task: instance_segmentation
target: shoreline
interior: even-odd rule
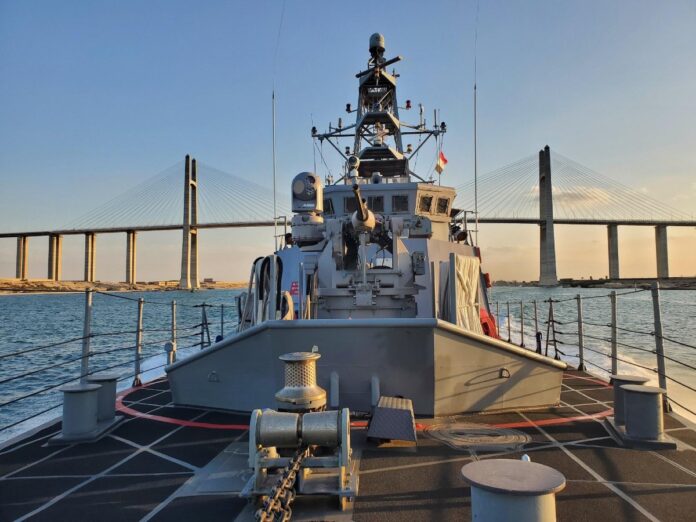
[[[654,282],[659,282],[661,289],[668,290],[696,290],[696,277],[675,277],[666,279],[646,278],[629,278],[617,280],[605,279],[559,279],[558,284],[555,288],[587,288],[610,289],[627,289],[639,287],[644,288],[650,288]],[[538,281],[509,281],[501,280],[499,281],[493,281],[492,285],[499,287],[540,287]]]
[[[178,281],[161,281],[139,282],[135,284],[128,284],[124,282],[117,282],[99,281],[93,282],[75,281],[30,280],[0,279],[0,295],[35,295],[61,293],[65,294],[72,293],[82,293],[88,289],[105,292],[142,292],[165,291],[182,291],[178,285]],[[208,290],[233,289],[247,288],[247,283],[240,281],[211,281],[202,282],[200,288],[193,291]]]

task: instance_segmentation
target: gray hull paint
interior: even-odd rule
[[[318,362],[318,384],[329,391],[331,372],[338,373],[340,406],[359,411],[369,411],[371,407],[371,381],[373,376],[379,376],[381,395],[412,398],[416,414],[436,416],[467,412],[539,407],[559,403],[562,373],[566,365],[498,340],[473,334],[443,321],[432,319],[385,319],[380,320],[352,320],[268,321],[172,365],[167,370],[175,404],[241,411],[276,407],[274,395],[283,385],[283,366],[278,356],[291,351],[310,351],[315,344],[323,357]]]

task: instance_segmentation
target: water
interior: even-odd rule
[[[542,302],[550,298],[565,301],[553,305],[558,335],[558,349],[565,354],[559,357],[574,367],[578,366],[577,303],[574,297],[578,294],[582,295],[586,370],[607,380],[611,369],[611,329],[607,326],[611,321],[611,305],[607,289],[518,287],[495,287],[489,292],[494,313],[498,301],[500,308],[500,334],[503,339],[508,339],[506,302],[510,302],[511,341],[518,345],[521,339],[520,301],[525,302],[524,343],[527,348],[535,349],[533,300],[538,302],[538,324],[543,336],[542,349],[546,349],[548,303]],[[618,372],[643,375],[651,379],[650,384],[657,385],[655,346],[654,325],[651,291],[636,292],[630,289],[618,289],[617,307],[618,343]],[[661,290],[660,295],[663,323],[663,336],[696,347],[696,290]],[[675,361],[666,360],[666,375],[696,389],[696,371],[674,361],[696,367],[696,348],[690,348],[664,340],[664,354]],[[668,379],[667,386],[670,397],[696,412],[696,393]],[[696,417],[675,405],[675,411],[695,421]],[[548,355],[555,353],[551,344]]]
[[[146,299],[143,315],[144,368],[143,381],[162,374],[165,361],[163,346],[170,339],[171,299],[177,300],[177,316],[179,359],[199,348],[187,348],[200,341],[201,309],[192,306],[203,302],[216,305],[224,304],[225,333],[230,333],[238,318],[233,299],[239,290],[215,290],[192,293],[177,291],[117,294],[129,300],[98,294],[94,295],[92,330],[95,334],[126,332],[115,335],[99,335],[91,340],[91,349],[99,354],[89,358],[91,370],[119,365],[111,370],[122,376],[119,385],[121,389],[131,385],[134,368],[137,309],[137,297]],[[9,295],[0,296],[0,356],[82,336],[84,311],[84,294]],[[504,302],[511,301],[511,342],[520,344],[520,300],[525,302],[525,346],[535,349],[533,299],[538,301],[538,322],[545,339],[548,304],[542,301],[551,297],[560,300],[582,295],[585,321],[601,325],[610,323],[610,304],[606,289],[547,289],[532,287],[496,287],[491,290],[491,302],[501,302],[500,314],[501,336],[507,340],[507,311]],[[82,340],[65,344],[0,360],[0,381],[35,370],[52,367],[32,375],[0,383],[0,404],[79,376]],[[618,341],[632,347],[619,346],[619,372],[644,374],[656,382],[653,336],[634,332],[650,332],[654,329],[651,295],[649,291],[618,296],[618,325],[633,332],[619,330]],[[696,291],[662,291],[661,298],[665,336],[696,346]],[[61,393],[56,388],[0,408],[0,428],[54,406],[55,408],[21,425],[0,431],[0,442],[60,414]],[[608,327],[585,324],[585,355],[588,371],[606,379],[611,366],[609,341],[610,331]],[[575,299],[555,304],[556,321],[569,324],[558,324],[560,358],[577,367],[577,308]],[[665,354],[674,359],[696,367],[696,350],[665,341]],[[667,375],[696,388],[696,372],[671,361],[666,361]],[[668,380],[669,396],[696,411],[696,394]],[[220,332],[220,307],[208,309],[212,341]],[[619,294],[631,290],[617,290]]]
[[[107,371],[119,373],[119,389],[127,388],[133,381],[136,337],[138,298],[143,297],[146,301],[143,310],[143,370],[154,369],[143,373],[143,381],[163,374],[162,366],[166,361],[164,345],[170,338],[171,316],[171,299],[177,301],[177,330],[179,359],[200,348],[186,348],[200,342],[201,309],[192,306],[203,302],[214,305],[223,304],[225,333],[231,332],[238,319],[234,299],[240,290],[215,290],[191,293],[186,291],[134,292],[116,294],[129,299],[93,294],[92,332],[97,335],[90,340],[94,356],[89,358],[90,371],[116,366]],[[0,355],[24,351],[65,340],[82,337],[85,297],[82,293],[65,294],[44,294],[0,295]],[[82,341],[78,340],[63,345],[37,350],[22,355],[0,359],[0,404],[71,379],[79,379]],[[37,395],[0,407],[0,429],[15,422],[54,406],[55,408],[24,424],[0,431],[0,442],[60,414],[61,394],[56,387]],[[220,307],[207,309],[211,340],[221,333]],[[51,367],[35,374],[5,382],[9,378],[47,367]]]

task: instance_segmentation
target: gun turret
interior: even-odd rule
[[[353,190],[356,201],[356,210],[351,217],[351,221],[356,232],[371,232],[375,226],[375,218],[373,213],[368,208],[361,195],[361,191],[357,183],[353,185]]]

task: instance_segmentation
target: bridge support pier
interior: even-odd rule
[[[658,279],[669,278],[668,253],[667,228],[666,225],[656,225],[655,230],[656,258],[657,266],[657,275]]]
[[[197,170],[196,159],[192,160],[188,154],[185,159],[185,175],[184,198],[183,221],[182,254],[180,288],[184,289],[199,288],[200,286],[198,271],[197,211]]]
[[[96,248],[95,234],[91,232],[85,233],[85,253],[84,276],[84,281],[89,282],[95,282],[95,270]]]
[[[55,280],[56,257],[55,259],[56,252],[57,238],[53,233],[48,236],[48,258],[47,275],[47,279],[51,280]]]
[[[550,149],[548,145],[539,152],[539,197],[540,219],[540,271],[539,284],[542,286],[556,286],[558,283],[556,267],[555,240],[553,214],[553,201],[551,175],[551,170]]]
[[[28,236],[18,236],[17,239],[16,266],[16,278],[22,280],[28,279]]]
[[[615,280],[620,278],[619,263],[618,231],[618,226],[614,224],[607,225],[608,247],[609,275],[609,279]]]
[[[126,232],[126,283],[132,285],[136,283],[137,255],[136,246],[136,231],[131,230]]]

